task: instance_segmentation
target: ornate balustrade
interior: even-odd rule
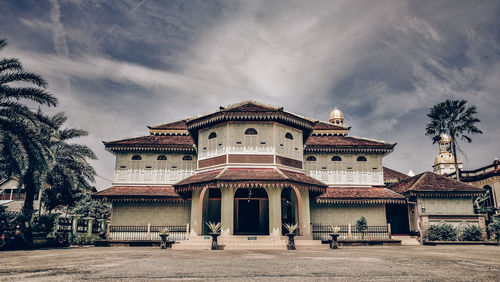
[[[351,185],[384,185],[383,172],[379,171],[348,171],[340,170],[336,171],[320,170],[316,170],[314,171],[308,171],[307,174],[312,177],[317,179],[327,184],[334,185],[344,185],[342,184]]]
[[[206,150],[200,149],[198,155],[198,160],[206,159],[222,155],[229,154],[276,154],[276,148],[269,146],[221,146],[211,150]]]
[[[196,172],[193,170],[171,169],[165,170],[147,169],[139,170],[125,169],[115,170],[114,180],[114,184],[128,184],[132,183],[143,184],[172,184],[194,174]]]

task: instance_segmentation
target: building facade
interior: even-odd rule
[[[345,127],[343,114],[336,108],[332,111],[328,122],[319,121],[289,112],[279,107],[248,101],[218,109],[211,113],[161,125],[149,127],[149,135],[108,142],[104,142],[105,148],[116,155],[115,173],[113,186],[94,195],[111,202],[113,207],[111,226],[132,226],[182,224],[189,226],[190,237],[208,234],[206,222],[222,222],[222,236],[249,235],[282,236],[284,223],[299,223],[298,235],[304,238],[312,238],[312,228],[313,224],[330,225],[354,225],[362,215],[366,218],[369,225],[386,226],[388,222],[401,222],[398,233],[408,233],[408,213],[401,214],[401,210],[406,211],[406,199],[401,195],[385,187],[382,157],[393,151],[395,144],[371,139],[349,136],[350,127]]]

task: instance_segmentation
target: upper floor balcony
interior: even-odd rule
[[[379,186],[384,185],[383,172],[381,171],[367,171],[345,170],[327,171],[329,170],[314,170],[306,172],[308,175],[329,185],[347,185],[351,186],[356,185],[363,185]]]
[[[113,185],[122,184],[160,184],[171,185],[177,182],[194,174],[196,170],[178,169],[164,169],[160,170],[156,169],[140,169],[136,170],[130,169],[120,169],[115,171]]]
[[[232,154],[243,154],[266,155],[271,155],[276,154],[276,148],[271,146],[219,146],[212,149],[200,149],[198,153],[198,160],[201,160],[216,157],[221,155]]]

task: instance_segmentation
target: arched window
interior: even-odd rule
[[[213,139],[217,137],[217,134],[215,132],[211,132],[208,137],[208,139]]]
[[[343,161],[341,160],[343,159],[339,156],[333,156],[332,159],[332,161],[337,162]]]
[[[164,155],[159,155],[157,158],[157,160],[167,160],[167,157]]]
[[[285,136],[286,140],[287,139],[293,140],[294,139],[292,134],[290,133],[286,133]]]
[[[132,158],[132,160],[142,160],[142,157],[139,155],[133,155]]]
[[[252,128],[249,128],[245,130],[244,134],[247,135],[257,135],[258,133],[256,129]]]
[[[186,155],[185,157],[184,155],[182,160],[186,161],[190,161],[193,160],[192,156],[190,156]]]
[[[366,162],[367,161],[366,157],[362,156],[361,156],[357,158],[357,161],[360,162]]]
[[[306,159],[306,161],[316,161],[316,157],[312,156],[308,156]]]

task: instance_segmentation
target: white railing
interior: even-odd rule
[[[210,158],[222,155],[229,154],[276,154],[276,148],[269,146],[221,146],[211,150],[206,150],[200,149],[198,155],[198,160]]]
[[[172,184],[190,176],[196,172],[193,170],[171,169],[164,170],[148,169],[139,170],[125,169],[121,169],[119,170],[115,170],[114,179],[114,184],[125,183],[152,184]]]
[[[342,170],[338,171],[318,170],[313,171],[308,171],[307,174],[312,177],[325,183],[331,185],[341,185],[345,184],[350,185],[384,185],[383,173],[379,171],[374,172],[370,171],[348,171]]]

